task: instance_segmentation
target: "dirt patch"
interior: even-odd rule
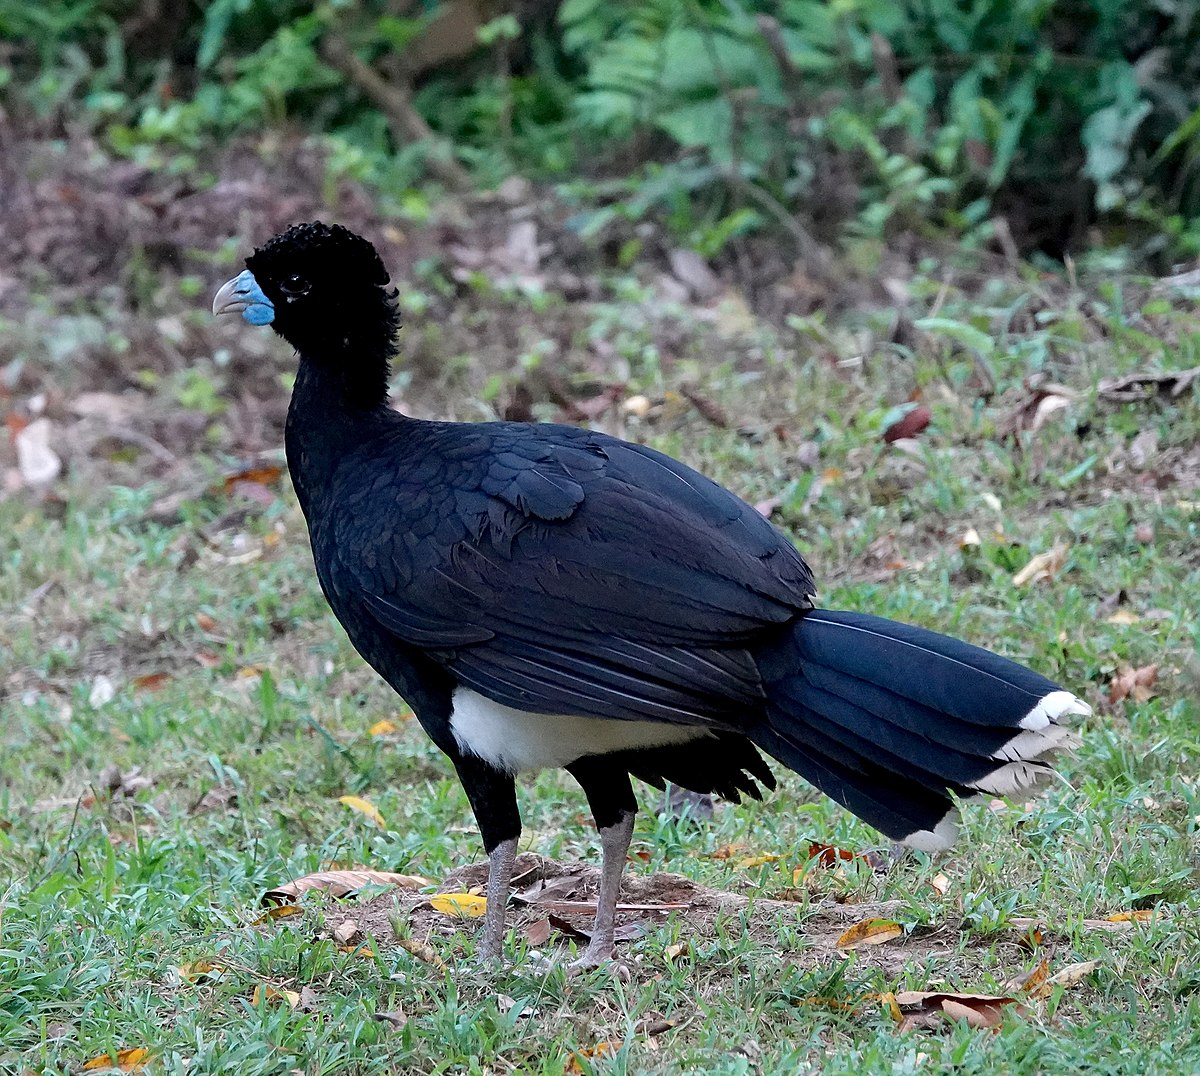
[[[814,964],[840,959],[836,943],[847,927],[866,919],[895,917],[905,905],[899,900],[850,903],[791,901],[707,888],[681,875],[665,873],[639,875],[627,872],[623,881],[617,932],[617,954],[628,962],[638,943],[663,927],[683,921],[683,935],[695,945],[719,937],[722,926],[733,924],[760,945],[780,950],[780,924],[796,926],[803,944],[782,948],[797,959]],[[528,938],[532,947],[551,959],[565,951],[570,941],[582,947],[590,933],[599,886],[599,869],[582,863],[564,864],[530,852],[518,856],[508,922],[518,936]],[[403,935],[429,947],[425,957],[455,962],[456,935],[481,929],[482,919],[460,919],[434,910],[427,894],[393,890],[360,903],[330,906],[324,927],[332,938],[346,937],[352,923],[356,935],[386,947],[397,944],[394,923],[403,924]],[[860,949],[861,959],[897,975],[913,955],[946,946],[938,931],[917,930],[888,944]],[[438,892],[482,894],[489,868],[484,862],[462,867],[445,876]],[[647,977],[658,970],[645,968]]]

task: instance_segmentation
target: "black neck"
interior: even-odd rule
[[[354,365],[301,356],[285,427],[285,444],[289,469],[302,507],[307,515],[311,503],[327,488],[339,463],[348,453],[404,418],[389,407],[387,389],[388,362],[382,355],[377,365],[363,369],[360,351]]]

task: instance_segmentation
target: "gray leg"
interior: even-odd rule
[[[517,839],[511,838],[499,843],[490,854],[483,936],[477,950],[479,959],[485,962],[500,960],[503,954],[503,945],[506,932],[506,912],[517,847]]]
[[[621,881],[634,826],[635,815],[628,811],[614,824],[600,830],[602,853],[601,881],[594,927],[589,945],[571,966],[578,969],[598,967],[613,958],[614,925]]]

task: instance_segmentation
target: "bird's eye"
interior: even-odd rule
[[[281,283],[280,287],[285,296],[291,299],[301,297],[309,291],[310,285],[306,278],[298,274],[294,274]]]

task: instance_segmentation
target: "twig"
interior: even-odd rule
[[[434,150],[426,160],[427,167],[440,181],[456,191],[467,191],[472,185],[468,173],[450,156],[451,148],[445,140],[436,135],[412,104],[409,87],[391,83],[355,54],[345,39],[338,34],[329,34],[322,40],[321,51],[324,60],[343,75],[383,112],[398,142],[428,142]]]

